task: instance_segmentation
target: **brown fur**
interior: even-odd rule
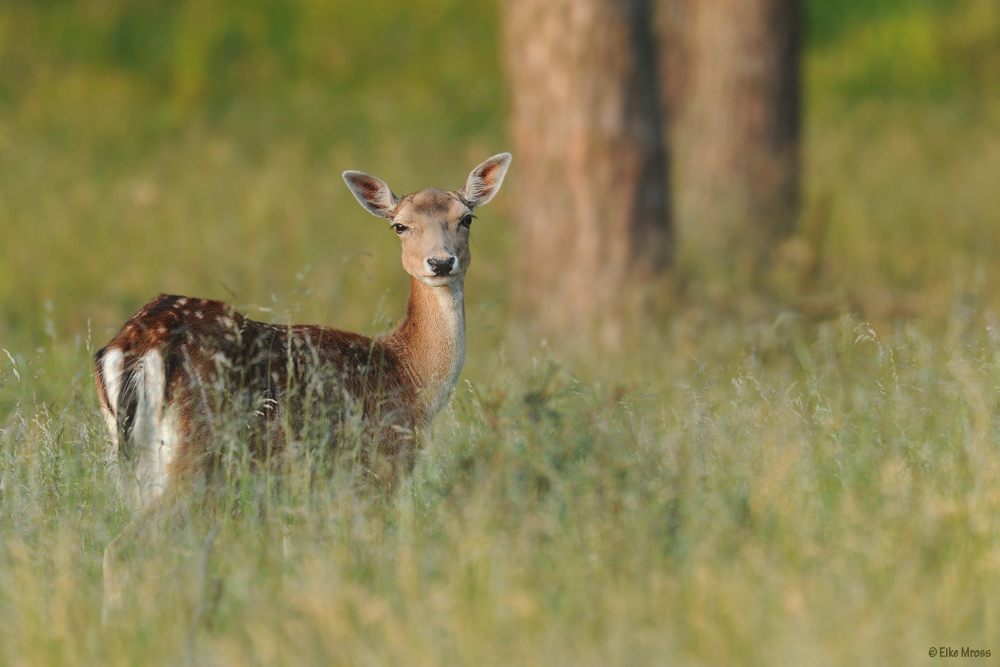
[[[172,411],[177,440],[165,474],[171,482],[211,468],[226,441],[244,442],[255,460],[267,461],[280,456],[293,441],[326,441],[338,447],[346,425],[358,418],[363,430],[362,460],[376,476],[394,477],[396,469],[409,470],[436,413],[453,389],[465,355],[463,281],[470,260],[468,220],[474,208],[489,201],[501,185],[510,157],[504,153],[476,168],[461,192],[426,189],[398,199],[381,180],[358,172],[345,172],[345,180],[365,208],[395,224],[403,245],[403,266],[411,276],[411,292],[405,317],[394,332],[378,339],[320,326],[267,324],[248,319],[223,302],[166,295],[154,298],[129,320],[107,346],[97,353],[95,366],[99,400],[114,426],[119,457],[132,464],[137,457],[135,427],[145,355],[155,351],[162,358],[163,390],[161,415]],[[122,353],[116,405],[110,405],[104,359],[111,350]],[[447,260],[454,264],[447,276],[436,272],[430,262]],[[377,459],[389,463],[388,469],[375,466]],[[137,443],[154,448],[157,443]]]
[[[416,437],[429,427],[427,410],[416,400],[419,381],[405,355],[406,346],[392,337],[377,339],[320,326],[274,326],[245,318],[227,304],[215,301],[194,300],[163,294],[152,300],[127,322],[108,346],[97,353],[99,399],[119,417],[120,455],[131,457],[131,424],[136,406],[127,389],[138,362],[148,351],[156,350],[163,356],[167,405],[178,405],[181,442],[171,474],[202,468],[216,456],[220,430],[231,427],[229,420],[240,418],[252,454],[260,460],[281,454],[290,439],[300,440],[322,431],[335,436],[341,430],[346,412],[359,407],[367,436],[389,462],[412,465]],[[102,358],[113,347],[124,355],[123,388],[116,406],[110,406],[103,387]],[[313,423],[306,423],[306,414],[315,416]],[[403,323],[412,331],[411,317]]]
[[[98,396],[127,479],[131,473],[143,512],[106,547],[104,560],[105,612],[118,603],[126,576],[121,545],[142,535],[143,518],[154,514],[164,491],[212,470],[229,443],[242,444],[255,462],[266,464],[281,459],[291,445],[301,441],[342,448],[353,424],[361,427],[361,464],[390,489],[397,471],[411,469],[421,442],[428,437],[432,418],[453,390],[465,356],[463,284],[470,258],[468,241],[472,210],[490,200],[502,183],[511,155],[501,153],[474,169],[461,192],[427,189],[398,199],[383,181],[359,172],[344,172],[344,179],[366,211],[389,220],[402,242],[402,262],[412,281],[406,316],[394,332],[378,339],[320,326],[278,326],[247,319],[223,302],[166,295],[157,296],[133,316],[95,359]]]

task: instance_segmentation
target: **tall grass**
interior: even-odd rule
[[[127,520],[101,464],[105,442],[85,375],[66,372],[86,363],[87,352],[6,366],[4,389],[21,394],[1,433],[0,645],[10,663],[183,662],[190,647],[197,663],[646,664],[911,664],[939,644],[990,649],[998,637],[1000,474],[994,408],[1000,399],[1000,333],[982,324],[981,313],[955,312],[941,330],[914,322],[899,326],[887,340],[866,321],[848,316],[816,325],[789,318],[758,334],[757,346],[703,363],[668,358],[661,366],[671,380],[628,386],[582,384],[548,362],[500,368],[493,382],[462,387],[412,477],[391,499],[357,491],[349,469],[340,469],[326,483],[244,487],[241,512],[194,513],[164,541],[147,544],[127,595],[131,613],[101,628],[100,554],[107,541]],[[704,318],[680,324],[670,343],[697,358],[714,354],[701,340],[708,335],[740,341],[745,328]],[[71,379],[48,404],[33,397],[50,373]],[[219,530],[208,550],[205,536]]]
[[[559,364],[557,350],[506,343],[506,212],[502,194],[475,225],[468,287],[469,355],[462,382],[411,478],[390,498],[360,490],[348,465],[314,484],[297,477],[240,476],[218,502],[191,508],[136,555],[124,613],[101,625],[102,550],[130,519],[105,463],[107,440],[92,386],[91,355],[142,302],[161,290],[228,299],[257,319],[309,321],[376,333],[402,314],[405,286],[392,236],[349,199],[338,173],[354,167],[382,176],[398,191],[462,184],[470,167],[504,147],[491,9],[434,1],[365,16],[344,8],[331,20],[303,0],[290,25],[264,29],[269,3],[210,4],[201,34],[171,3],[8,3],[0,8],[0,434],[0,664],[840,664],[913,665],[938,645],[1000,650],[1000,522],[998,223],[993,177],[1000,169],[995,129],[1000,109],[995,73],[1000,17],[989,1],[880,3],[825,22],[807,57],[806,205],[800,235],[785,247],[772,294],[683,295],[628,359]],[[396,17],[417,27],[413,39],[400,37]],[[159,43],[138,38],[165,20]]]

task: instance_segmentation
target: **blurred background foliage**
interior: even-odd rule
[[[395,258],[379,271],[359,249],[395,244],[350,200],[338,174],[349,167],[374,171],[404,192],[434,183],[456,188],[478,161],[502,148],[501,83],[497,64],[494,5],[437,1],[368,4],[312,2],[13,2],[0,5],[0,292],[1,338],[19,337],[23,342],[44,340],[46,303],[70,331],[81,331],[91,316],[105,329],[157,291],[195,291],[233,297],[219,282],[231,285],[239,302],[266,305],[273,289],[282,298],[298,287],[306,267],[324,265],[311,280],[325,297],[338,281],[374,283],[366,298],[340,300],[362,303],[358,313],[331,318],[346,326],[371,326],[372,308],[397,276]]]
[[[414,106],[418,116],[451,116],[469,123],[471,117],[483,117],[483,107],[495,108],[496,77],[493,20],[496,8],[488,2],[471,6],[440,0],[417,2],[379,2],[370,6],[312,1],[188,2],[157,0],[74,2],[61,1],[14,2],[4,6],[4,75],[7,101],[72,74],[121,79],[144,103],[171,104],[173,110],[199,110],[217,114],[235,101],[290,93],[303,84],[318,85],[326,91],[386,102],[388,88],[418,103],[421,91],[428,91],[427,75],[434,75],[434,97]]]
[[[384,0],[363,5],[306,0],[192,1],[170,0],[9,0],[0,6],[0,336],[28,345],[92,325],[101,340],[132,310],[158,291],[191,292],[269,308],[275,320],[282,314],[375,331],[400,314],[406,290],[385,232],[349,200],[338,173],[350,167],[377,173],[399,192],[430,185],[457,187],[477,161],[506,148],[496,3],[447,0]],[[801,235],[787,250],[790,282],[809,282],[809,293],[852,303],[868,298],[874,316],[936,293],[951,295],[958,280],[983,280],[1000,245],[1000,229],[991,191],[1000,162],[995,130],[1000,116],[1000,10],[992,0],[812,0],[807,3],[805,190]],[[475,260],[472,335],[500,340],[506,315],[507,230],[502,196],[477,226]],[[384,300],[384,313],[372,322],[372,305]]]
[[[997,5],[988,1],[916,0],[874,0],[867,2],[813,0],[808,3],[810,53],[814,66],[808,73],[807,84],[814,93],[828,92],[854,104],[868,97],[896,98],[905,97],[943,98],[950,95],[996,92],[1000,79],[1000,39]]]

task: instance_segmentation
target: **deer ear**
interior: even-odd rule
[[[475,168],[470,174],[466,183],[460,193],[471,209],[487,204],[499,190],[501,186],[512,159],[511,153],[502,153],[491,158]]]
[[[391,219],[395,213],[395,207],[399,199],[391,191],[388,185],[382,180],[359,171],[345,171],[342,176],[356,198],[366,210],[377,216]]]

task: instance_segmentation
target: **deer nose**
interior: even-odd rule
[[[449,274],[453,269],[455,265],[456,259],[453,255],[445,259],[440,259],[428,258],[426,261],[430,268],[436,276],[444,276]]]

